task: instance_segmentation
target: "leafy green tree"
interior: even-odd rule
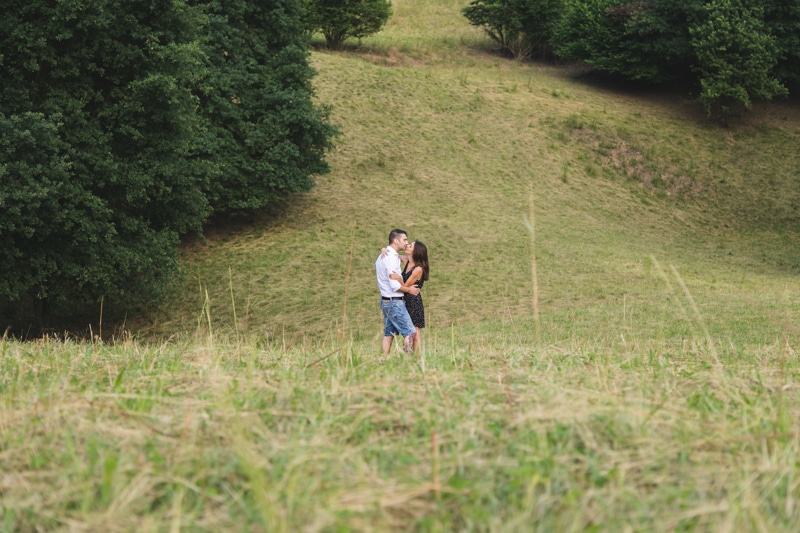
[[[622,76],[628,79],[661,82],[682,78],[692,79],[701,86],[700,99],[710,115],[723,120],[750,107],[753,99],[767,100],[788,93],[782,82],[795,83],[800,81],[800,0],[658,0],[626,2],[618,0],[568,0],[567,7],[553,38],[557,53],[565,58],[585,61],[601,71]]]
[[[584,61],[601,71],[622,76],[628,79],[652,82],[662,82],[677,79],[690,74],[694,58],[689,27],[697,22],[704,0],[662,0],[623,2],[616,0],[568,0],[564,14],[554,32],[553,42],[559,56],[569,59]]]
[[[329,171],[324,154],[337,130],[328,122],[328,108],[314,105],[311,80],[315,73],[308,63],[307,43],[303,37],[302,6],[299,0],[215,0],[201,4],[207,13],[209,22],[203,47],[207,60],[207,75],[197,87],[203,130],[196,149],[196,156],[209,165],[210,179],[205,191],[214,212],[261,208],[291,192],[304,191],[313,187],[313,175]]]
[[[469,5],[462,9],[462,13],[469,21],[471,25],[483,28],[488,36],[517,59],[526,57],[537,51],[543,55],[549,52],[553,30],[562,13],[564,0],[472,0]]]
[[[770,34],[774,37],[777,50],[777,63],[774,70],[775,76],[782,82],[791,84],[795,87],[800,87],[800,0],[763,0],[764,6],[764,22]]]
[[[760,7],[750,6],[746,0],[711,0],[706,7],[708,14],[706,21],[691,29],[702,90],[700,98],[710,116],[724,121],[746,109],[750,109],[753,98],[767,100],[787,94],[787,90],[775,77],[772,71],[777,62],[777,50],[774,37],[769,34],[763,22],[763,11]]]
[[[331,49],[340,49],[347,38],[353,38],[359,39],[380,31],[392,14],[391,2],[387,0],[307,0],[306,9],[306,25],[309,32],[321,32],[326,40],[327,47]]]
[[[519,7],[522,2],[515,0],[473,0],[470,4],[462,9],[462,13],[469,21],[471,25],[483,28],[487,35],[515,58],[519,59],[529,55],[533,47],[526,37],[523,31]]]
[[[84,212],[99,207],[94,197],[71,179],[70,164],[66,156],[67,146],[60,136],[57,125],[40,114],[24,113],[10,117],[0,115],[0,239],[0,248],[4,264],[0,278],[0,296],[18,298],[21,290],[30,289],[46,297],[50,279],[81,275],[82,266],[73,262],[66,265],[59,258],[65,247],[69,247],[73,255],[93,252],[96,248],[93,243],[98,233],[83,225],[86,220]]]
[[[194,10],[175,0],[58,0],[6,0],[0,23],[0,210],[0,251],[5,265],[0,270],[0,297],[13,301],[30,297],[42,302],[93,302],[104,296],[121,300],[146,299],[158,294],[177,269],[176,255],[179,234],[199,227],[209,211],[201,186],[205,178],[188,156],[195,133],[195,102],[189,88],[196,81],[200,57],[196,44],[202,20]]]

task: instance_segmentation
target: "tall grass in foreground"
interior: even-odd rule
[[[794,531],[800,518],[798,361],[785,342],[743,354],[718,345],[719,366],[701,337],[678,350],[664,350],[654,339],[628,339],[629,349],[582,342],[535,345],[533,322],[517,321],[513,334],[458,328],[429,331],[424,355],[414,358],[394,353],[389,360],[380,359],[372,342],[348,342],[340,359],[337,343],[288,350],[276,345],[204,337],[194,341],[146,345],[130,340],[114,344],[44,341],[22,344],[3,340],[0,350],[0,531],[456,531]]]

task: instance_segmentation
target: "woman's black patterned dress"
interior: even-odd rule
[[[421,291],[419,295],[415,296],[405,293],[404,296],[404,301],[413,324],[418,328],[425,328],[425,323],[424,308]],[[414,269],[407,271],[408,263],[405,264],[402,274],[404,282],[410,277]],[[421,289],[423,285],[423,281],[421,278],[413,284],[417,287]]]

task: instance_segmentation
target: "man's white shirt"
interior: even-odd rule
[[[401,264],[398,252],[391,247],[387,247],[387,253],[384,257],[379,256],[376,261],[375,265],[378,287],[382,297],[399,297],[404,295],[398,290],[401,285],[399,281],[390,279],[389,275],[393,272],[399,275],[401,274],[400,268]]]

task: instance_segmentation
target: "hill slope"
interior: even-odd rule
[[[692,295],[712,331],[742,342],[771,342],[780,335],[786,313],[795,310],[800,193],[798,189],[800,114],[793,103],[774,104],[757,110],[738,127],[724,131],[705,122],[697,105],[682,94],[614,87],[574,67],[513,62],[491,54],[491,44],[458,13],[463,2],[427,3],[409,0],[395,3],[395,14],[385,32],[344,53],[313,52],[312,63],[320,71],[316,83],[319,100],[333,105],[333,120],[344,132],[329,159],[334,172],[320,178],[313,192],[291,199],[279,214],[254,218],[251,224],[209,230],[208,241],[186,246],[187,283],[153,318],[153,326],[141,329],[161,336],[193,331],[210,317],[213,329],[293,342],[340,334],[343,319],[349,336],[368,339],[381,334],[372,264],[390,229],[399,226],[429,246],[433,275],[424,292],[432,332],[456,325],[531,333],[534,253],[544,339],[554,342],[599,334],[616,338],[618,328],[643,339],[667,336],[667,342],[681,343],[694,327],[675,308],[675,299]]]

